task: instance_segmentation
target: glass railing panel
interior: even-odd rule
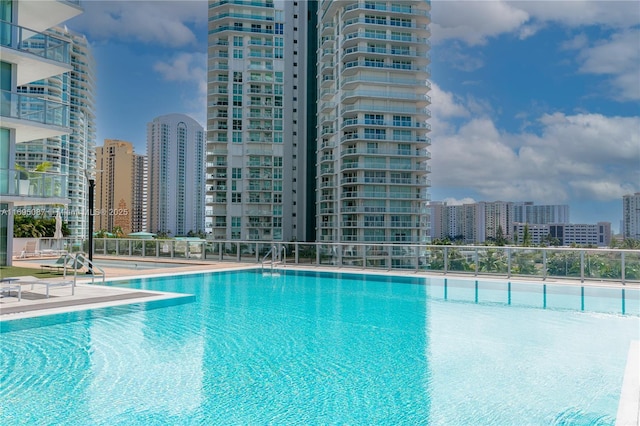
[[[2,90],[0,101],[0,116],[37,122],[42,124],[63,127],[69,127],[69,106],[62,103],[45,99],[34,95],[18,93]]]
[[[450,247],[449,246],[448,251],[447,261],[448,271],[453,272],[469,272],[474,270],[474,262],[475,252],[464,247],[460,248]]]
[[[64,40],[51,35],[36,31],[5,21],[0,21],[0,45],[4,46],[43,58],[67,64],[70,64],[70,42]]]
[[[143,241],[132,241],[132,255],[135,256],[143,256]]]
[[[104,239],[103,241],[102,239],[103,247],[104,251],[102,252],[106,255],[113,255],[117,254],[117,240],[113,239]],[[94,247],[96,247],[95,245],[97,241],[98,240],[94,239]]]
[[[637,282],[640,281],[640,251],[637,250],[633,251],[624,251],[625,275],[625,281],[633,281]]]
[[[445,246],[439,247],[429,247],[425,250],[426,270],[438,271],[439,272],[444,272],[445,268],[444,256],[444,252]]]
[[[129,255],[130,252],[131,240],[123,239],[119,241],[117,253],[119,255]]]
[[[94,238],[93,241],[93,250],[94,254],[105,254],[105,241],[107,240],[100,238]]]
[[[585,279],[622,280],[622,252],[601,252],[587,251],[584,255],[584,275]]]
[[[0,169],[0,194],[6,196],[11,195],[15,195],[44,198],[49,197],[63,198],[66,197],[67,175],[54,173],[38,172],[31,172],[23,170],[9,169]]]
[[[143,240],[144,250],[144,254],[142,255],[146,256],[155,257],[157,253],[156,249],[157,247],[157,241],[155,240],[145,240],[144,242]]]
[[[516,249],[511,251],[511,275],[543,277],[545,273],[544,268],[543,251],[534,249]]]
[[[310,244],[296,244],[297,250],[297,258],[299,264],[315,264],[316,260],[316,245]],[[293,256],[295,260],[295,253]]]
[[[563,250],[561,251],[550,251],[547,255],[547,275],[550,277],[555,277],[560,278],[571,277],[576,278],[580,277],[580,255],[578,251],[568,250]]]
[[[477,259],[475,259],[473,263],[477,262],[477,269],[478,273],[487,274],[495,274],[506,273],[508,269],[508,260],[506,252],[503,248],[486,248],[485,247],[476,249],[477,255]]]

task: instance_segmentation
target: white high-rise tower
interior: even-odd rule
[[[429,43],[430,3],[426,1],[354,1],[321,1],[318,16],[318,122],[317,179],[318,183],[317,240],[326,242],[415,243],[428,241],[428,226],[426,207],[429,169],[427,163],[430,157],[427,119],[429,115]],[[368,257],[374,265],[387,265],[389,252],[376,259],[376,247],[370,247]],[[346,254],[361,260],[363,253],[348,249]],[[392,259],[393,266],[403,266],[400,260]]]
[[[174,236],[183,236],[192,233],[204,233],[204,170],[205,132],[201,125],[192,118],[182,114],[169,114],[156,118],[147,125],[148,194],[147,199],[147,226],[149,231],[155,233],[165,233]]]

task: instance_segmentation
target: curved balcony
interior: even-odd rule
[[[414,136],[406,137],[404,136],[400,137],[391,135],[369,134],[356,132],[343,135],[340,140],[342,144],[343,143],[350,140],[355,142],[356,141],[361,141],[392,142],[396,142],[411,143],[421,145],[430,145],[430,138],[424,137]]]
[[[28,172],[23,170],[9,169],[0,169],[0,194],[4,202],[13,202],[15,206],[26,205],[59,204],[67,205],[69,201],[66,197],[67,193],[67,174],[43,172]]]
[[[2,117],[3,126],[15,129],[16,133],[16,142],[21,142],[57,136],[70,133],[69,122],[69,106],[62,103],[48,100],[34,95],[17,93],[3,90],[0,94],[0,117]]]
[[[430,103],[430,99],[427,95],[418,93],[412,93],[392,91],[360,90],[343,90],[341,97],[341,101],[345,102],[348,100],[355,98],[375,98],[399,100],[413,101],[418,106],[422,105],[425,106]]]
[[[411,36],[405,35],[399,35],[382,33],[378,33],[361,29],[344,34],[343,46],[353,45],[354,40],[356,42],[360,39],[368,40],[389,41],[396,42],[409,43],[422,46],[430,46],[430,40],[425,37],[419,37],[412,35]]]
[[[214,8],[226,5],[232,5],[249,6],[266,8],[270,9],[274,8],[273,2],[258,1],[244,0],[221,0],[219,1],[210,3],[208,8]]]
[[[430,68],[426,66],[421,66],[411,63],[393,63],[362,60],[356,60],[343,63],[342,72],[352,74],[356,71],[358,71],[362,68],[370,70],[372,69],[399,72],[403,72],[407,71],[412,73],[423,74],[425,80],[430,74]]]
[[[381,120],[360,119],[354,118],[350,118],[348,119],[344,119],[340,129],[357,126],[380,126],[386,128],[413,129],[423,129],[426,131],[430,131],[431,127],[428,123],[424,122],[407,122],[395,120],[391,121]]]
[[[0,32],[3,36],[0,40],[0,55],[4,61],[18,64],[16,78],[16,85],[21,86],[25,84],[61,74],[74,69],[70,64],[70,42],[5,21],[0,21]]]
[[[409,106],[391,106],[368,104],[361,102],[357,102],[352,105],[347,105],[343,107],[342,112],[345,113],[359,111],[367,112],[396,113],[410,114],[419,116],[430,117],[430,111],[425,108],[417,108]]]
[[[346,61],[352,56],[373,55],[371,56],[380,55],[384,57],[403,57],[425,59],[429,59],[429,55],[427,51],[411,50],[408,46],[402,49],[398,48],[368,47],[354,46],[343,50],[342,59]]]
[[[360,148],[348,148],[341,150],[341,157],[350,156],[359,156],[361,155],[374,156],[378,155],[388,157],[413,157],[422,159],[426,157],[427,153],[426,149],[383,149],[362,147]]]

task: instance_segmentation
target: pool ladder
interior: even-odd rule
[[[89,259],[82,253],[78,253],[73,260],[74,279],[74,283],[76,282],[78,269],[81,267],[85,267],[87,270],[87,274],[91,274],[91,283],[95,284],[96,271],[98,271],[98,275],[102,275],[102,283],[104,286],[105,280],[105,273],[103,269],[99,266],[94,263]],[[66,267],[65,269],[65,276],[66,274]]]
[[[270,249],[265,255],[262,260],[261,265],[261,270],[263,275],[265,275],[265,262],[271,254],[270,271],[266,274],[273,276],[277,276],[280,274],[276,272],[275,273],[274,268],[279,265],[286,266],[286,247],[282,246],[280,251],[274,243]],[[282,252],[285,255],[281,256]]]

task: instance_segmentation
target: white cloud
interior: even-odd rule
[[[153,65],[154,70],[158,72],[168,81],[189,81],[206,83],[206,55],[203,53],[188,53],[184,52],[176,55],[168,62],[158,61]]]
[[[478,45],[485,44],[489,38],[508,33],[516,34],[522,39],[532,36],[549,22],[554,22],[572,28],[594,25],[620,29],[632,27],[640,23],[640,10],[636,1],[582,0],[558,1],[553,2],[543,1],[507,1],[503,0],[475,1],[471,0],[463,1],[433,1],[432,6],[432,42],[437,43],[447,39],[455,39],[463,41],[469,45]]]
[[[441,201],[445,202],[448,206],[457,205],[472,204],[477,202],[472,198],[467,197],[467,198],[458,199],[452,198],[446,198]]]
[[[450,125],[446,113],[433,114],[437,120],[432,133],[432,183],[434,188],[467,188],[470,194],[478,194],[487,200],[529,200],[545,203],[565,203],[572,199],[607,201],[618,200],[625,194],[640,191],[640,117],[610,117],[598,114],[585,113],[568,115],[562,113],[544,114],[537,119],[539,132],[507,133],[499,130],[489,117],[469,119],[457,127]],[[450,103],[457,98],[453,94],[444,92],[440,97]],[[456,105],[456,110],[468,110],[468,105]]]
[[[469,116],[469,112],[466,107],[462,104],[463,100],[455,97],[453,93],[444,91],[436,84],[432,83],[431,90],[429,94],[432,100],[431,109],[432,115],[440,119],[444,119],[452,117],[465,117]]]
[[[126,1],[98,0],[98,1],[83,1],[84,13],[70,22],[75,30],[86,34],[91,41],[96,42],[112,39],[127,41],[134,40],[140,42],[175,47],[191,45],[196,43],[197,38],[193,31],[188,24],[206,25],[207,17],[207,2],[202,0],[196,1]]]
[[[636,1],[621,0],[565,0],[551,2],[545,1],[518,1],[509,3],[515,7],[526,12],[535,20],[556,22],[571,27],[598,25],[614,28],[624,28],[639,24],[640,12]]]
[[[504,1],[437,1],[432,3],[432,15],[433,19],[432,30],[432,42],[437,43],[442,40],[449,39],[459,39],[470,45],[478,45],[485,44],[488,38],[504,33],[515,31],[528,21],[529,15],[524,11]]]
[[[612,34],[609,39],[600,41],[589,47],[581,46],[578,59],[581,64],[579,71],[585,73],[607,75],[611,76],[610,84],[613,89],[613,97],[623,101],[640,100],[640,29],[630,29]]]
[[[182,82],[196,86],[196,91],[194,95],[192,90],[185,91],[187,97],[181,101],[183,105],[192,111],[187,113],[202,124],[206,123],[206,98],[207,94],[206,67],[206,55],[203,53],[178,53],[169,62],[158,61],[153,65],[153,69],[161,75],[165,80],[170,81]]]

